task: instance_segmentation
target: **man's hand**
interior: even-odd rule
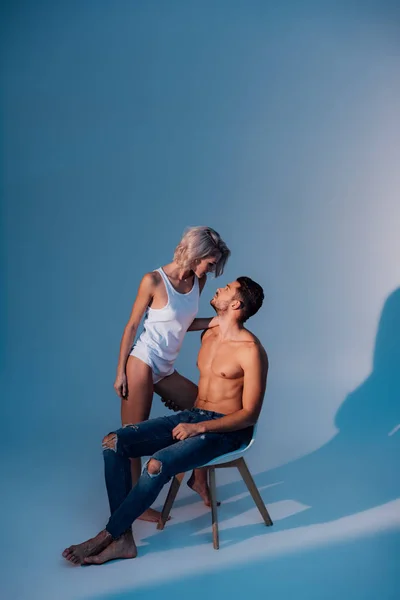
[[[192,424],[188,423],[181,423],[173,429],[172,434],[173,438],[181,441],[187,439],[187,438],[196,436],[204,432],[204,428],[202,427],[202,423],[196,423]]]

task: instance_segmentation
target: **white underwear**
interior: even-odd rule
[[[174,372],[174,364],[160,357],[150,348],[139,339],[132,348],[130,355],[139,359],[148,365],[152,370],[153,385],[157,383]]]

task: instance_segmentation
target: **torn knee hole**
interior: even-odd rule
[[[109,449],[115,451],[116,451],[117,442],[118,438],[116,434],[115,433],[111,433],[109,434],[103,438],[102,445],[103,450]]]
[[[162,463],[159,461],[155,459],[150,459],[147,464],[147,470],[150,476],[151,475],[157,475],[161,473],[162,467]]]

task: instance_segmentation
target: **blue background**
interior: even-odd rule
[[[400,325],[400,172],[400,10],[396,1],[227,1],[131,1],[5,2],[2,8],[2,118],[3,158],[1,239],[2,285],[2,516],[6,555],[0,566],[6,598],[119,598],[182,595],[241,598],[246,594],[285,598],[395,599],[395,554],[399,550],[400,492],[395,467],[399,457]],[[112,389],[120,339],[142,274],[169,261],[186,225],[214,226],[233,251],[223,278],[209,281],[202,298],[200,316],[212,315],[209,302],[217,286],[245,273],[260,282],[266,290],[265,307],[248,323],[270,352],[270,378],[256,445],[247,459],[276,525],[265,531],[235,472],[219,476],[222,547],[217,555],[210,546],[209,517],[195,497],[183,492],[167,530],[156,534],[152,526],[136,523],[134,531],[142,545],[139,559],[96,569],[70,569],[59,557],[64,546],[94,534],[107,518],[100,448],[101,437],[119,422],[119,402]],[[188,334],[177,365],[181,372],[195,380],[199,334]],[[153,416],[165,411],[155,397]]]

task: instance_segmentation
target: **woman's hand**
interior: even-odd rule
[[[118,396],[122,399],[127,399],[128,394],[127,379],[125,372],[123,373],[117,374],[117,376],[114,383],[114,388]]]
[[[219,325],[219,318],[217,315],[210,320],[208,327],[209,329],[215,327]]]
[[[183,409],[180,407],[172,400],[161,397],[161,400],[167,408],[175,412],[179,412]]]

